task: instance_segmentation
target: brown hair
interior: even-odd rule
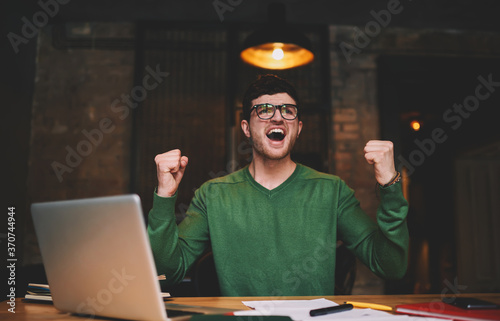
[[[264,95],[271,95],[281,93],[286,93],[299,105],[298,97],[295,87],[286,80],[270,73],[265,75],[260,75],[255,81],[250,84],[243,97],[242,105],[243,109],[243,119],[249,121],[251,112],[252,105],[252,101],[257,98]]]

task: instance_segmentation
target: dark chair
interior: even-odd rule
[[[215,267],[212,250],[202,256],[194,265],[192,271],[192,281],[194,289],[196,295],[202,297],[209,297],[220,296],[222,295],[220,289],[217,275]]]
[[[354,254],[348,250],[344,244],[340,243],[341,244],[337,246],[336,255],[335,287],[334,292],[335,295],[351,295],[356,275],[356,258]]]

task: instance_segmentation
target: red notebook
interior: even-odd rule
[[[432,302],[411,304],[401,305],[397,305],[395,309],[396,312],[401,313],[422,316],[442,318],[465,321],[483,321],[487,320],[496,321],[500,321],[500,309],[464,309],[439,301]]]

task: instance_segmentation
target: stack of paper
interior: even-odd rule
[[[44,284],[29,283],[28,285],[27,292],[25,295],[25,299],[30,300],[51,301],[52,301],[50,290],[48,285]]]
[[[27,293],[25,295],[25,299],[27,300],[38,301],[46,301],[50,302],[52,301],[52,297],[50,291],[49,285],[45,284],[28,283]],[[167,292],[162,292],[161,294],[162,298],[167,298],[171,295]]]

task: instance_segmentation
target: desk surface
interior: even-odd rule
[[[327,296],[287,297],[186,297],[172,298],[169,303],[214,307],[240,310],[249,309],[242,304],[242,301],[259,300],[294,299],[308,299],[325,298],[333,301],[339,303],[346,301],[356,301],[382,304],[394,307],[399,304],[406,304],[424,302],[440,301],[443,295],[437,294],[431,295],[362,295],[340,296]],[[65,313],[60,312],[54,308],[52,304],[27,302],[20,298],[16,298],[15,314],[8,311],[9,306],[6,300],[1,302],[0,319],[5,320],[38,320],[42,319],[47,320],[86,320],[84,318]],[[465,294],[462,296],[470,296],[494,302],[500,305],[500,293],[494,294]],[[453,295],[452,293],[447,295]]]

